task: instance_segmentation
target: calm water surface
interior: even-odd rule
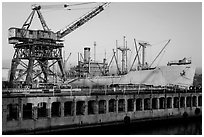
[[[49,134],[53,134],[68,135],[66,134],[73,135],[201,135],[202,133],[202,119],[201,117],[199,118],[177,119],[173,120],[167,120],[148,122],[137,123],[133,123],[127,126],[128,125],[122,125],[124,124],[111,126],[92,128],[88,128],[73,130],[69,131],[57,132],[53,132]]]

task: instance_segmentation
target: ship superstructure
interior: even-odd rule
[[[168,86],[176,86],[189,89],[188,88],[193,85],[193,80],[195,72],[195,68],[191,65],[181,65],[177,66],[165,66],[157,67],[153,69],[147,70],[131,71],[125,75],[113,76],[98,76],[81,79],[79,79],[71,83],[70,84],[76,87],[77,86],[91,87],[96,86],[101,86],[126,85],[130,84],[137,85],[161,86],[163,87]]]
[[[115,57],[117,69],[118,71],[117,75],[102,75],[104,76],[98,75],[97,76],[91,75],[87,75],[86,77],[82,77],[78,79],[71,82],[66,82],[68,83],[74,87],[95,87],[99,86],[102,87],[109,86],[132,85],[145,85],[152,86],[169,87],[173,87],[177,86],[177,87],[189,89],[189,87],[193,86],[193,80],[195,73],[195,67],[191,64],[191,60],[185,58],[181,60],[175,61],[170,61],[166,66],[162,66],[152,67],[154,63],[159,56],[171,40],[168,40],[164,47],[162,49],[152,62],[148,64],[145,58],[146,58],[146,53],[145,49],[149,46],[151,46],[150,42],[146,42],[142,41],[138,42],[134,39],[135,44],[136,54],[132,64],[129,71],[126,65],[127,64],[127,60],[125,60],[125,56],[127,56],[127,49],[128,51],[127,45],[122,48],[118,48],[115,50],[119,49],[122,53],[122,67],[121,72],[117,63],[118,61],[116,57],[115,56],[115,51],[113,57]],[[136,59],[138,64],[135,65],[136,70],[135,68],[133,70]],[[136,43],[138,43],[139,47],[138,47]],[[112,58],[110,62],[111,62],[113,58]],[[141,56],[138,55],[141,54]]]

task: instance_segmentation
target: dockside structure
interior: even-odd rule
[[[187,90],[183,89],[157,88],[150,87],[145,89],[138,89],[132,85],[130,86],[126,85],[126,88],[122,88],[92,89],[78,89],[64,90],[60,89],[40,90],[24,91],[22,92],[18,90],[9,93],[7,92],[3,93],[3,117],[2,122],[3,126],[2,130],[3,134],[14,134],[23,133],[34,134],[55,131],[65,130],[82,127],[100,126],[102,125],[123,123],[127,124],[132,122],[139,121],[158,119],[181,118],[181,117],[202,116],[202,89],[192,89]]]

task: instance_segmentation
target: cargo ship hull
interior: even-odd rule
[[[116,85],[131,84],[145,85],[158,86],[178,86],[182,88],[188,88],[193,85],[193,80],[195,72],[195,68],[194,66],[190,64],[191,65],[184,65],[166,66],[162,66],[151,69],[135,71],[131,71],[124,75],[116,76],[101,76],[89,77],[76,80],[74,82],[70,83],[73,87],[85,87],[104,86]]]

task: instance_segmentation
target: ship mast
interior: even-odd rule
[[[144,69],[148,68],[146,60],[146,56],[145,52],[147,52],[145,50],[147,49],[144,49],[148,46],[152,46],[147,42],[139,42],[139,44],[142,48],[142,69]]]
[[[122,72],[120,73],[125,74],[127,73],[127,51],[131,49],[127,48],[125,36],[124,37],[124,45],[125,46],[116,48],[119,49],[122,53]]]

